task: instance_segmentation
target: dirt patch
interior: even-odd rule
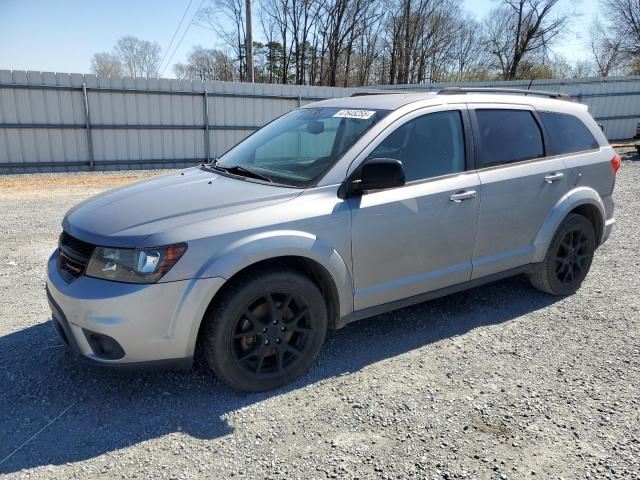
[[[0,198],[38,198],[71,195],[92,195],[112,188],[148,178],[165,173],[167,170],[146,170],[142,171],[129,171],[64,173],[46,174],[29,174],[0,176]]]
[[[98,177],[83,175],[69,174],[68,176],[44,177],[18,177],[4,178],[0,177],[0,188],[27,189],[32,188],[55,187],[78,186],[108,186],[125,184],[150,176],[141,174],[132,174],[124,176],[120,175],[116,176],[102,175]]]
[[[471,425],[474,429],[483,433],[493,434],[493,435],[501,437],[513,437],[513,432],[509,428],[499,423],[492,423],[488,422],[484,419],[480,418],[475,418],[471,423]]]

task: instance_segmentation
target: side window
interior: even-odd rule
[[[480,168],[532,159],[544,156],[544,150],[542,134],[538,125],[531,112],[526,110],[490,109],[477,109],[476,114],[479,130],[480,142],[482,151],[478,158]]]
[[[600,148],[597,141],[582,121],[573,115],[550,112],[538,112],[541,118],[549,137],[551,145],[551,154],[557,155]]]
[[[465,149],[463,127],[461,114],[458,110],[431,113],[414,119],[399,127],[383,140],[369,156],[399,159],[403,162],[407,182],[465,171]]]

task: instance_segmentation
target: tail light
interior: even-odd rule
[[[612,157],[611,162],[611,167],[614,173],[615,175],[619,169],[621,165],[621,157],[617,154],[616,154]]]

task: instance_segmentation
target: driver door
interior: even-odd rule
[[[407,184],[397,188],[368,192],[348,200],[352,211],[352,251],[354,286],[354,309],[359,310],[421,294],[470,280],[472,272],[472,259],[477,227],[481,192],[478,174],[466,168],[471,160],[472,150],[468,114],[465,107],[415,112],[409,115],[372,149],[367,158],[382,157],[393,158],[403,161]]]

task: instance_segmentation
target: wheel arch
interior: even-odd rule
[[[317,261],[307,257],[292,255],[282,256],[270,257],[247,266],[239,270],[230,277],[215,294],[210,303],[213,303],[223,290],[236,279],[241,276],[253,273],[259,273],[271,269],[283,268],[292,270],[302,274],[311,279],[320,289],[326,302],[329,321],[330,325],[335,323],[339,315],[340,302],[338,289],[331,275],[325,267]]]
[[[550,243],[557,229],[569,213],[577,213],[587,218],[592,224],[595,230],[597,247],[601,244],[604,235],[605,215],[605,208],[600,196],[594,189],[587,187],[579,187],[570,191],[559,200],[547,217],[534,242],[535,249],[532,263],[537,263],[543,261]]]
[[[337,250],[326,241],[306,232],[288,231],[280,231],[257,234],[232,243],[207,261],[198,273],[198,278],[216,277],[223,278],[224,282],[212,297],[204,314],[194,325],[192,335],[192,343],[195,347],[206,312],[233,279],[252,270],[259,270],[283,266],[298,271],[309,277],[318,285],[327,303],[330,326],[336,326],[339,318],[353,311],[353,288],[349,268]]]
[[[573,208],[569,213],[573,213],[581,215],[587,218],[593,226],[596,238],[596,249],[602,242],[602,238],[604,230],[604,225],[605,221],[603,216],[596,206],[591,203],[583,203]]]

